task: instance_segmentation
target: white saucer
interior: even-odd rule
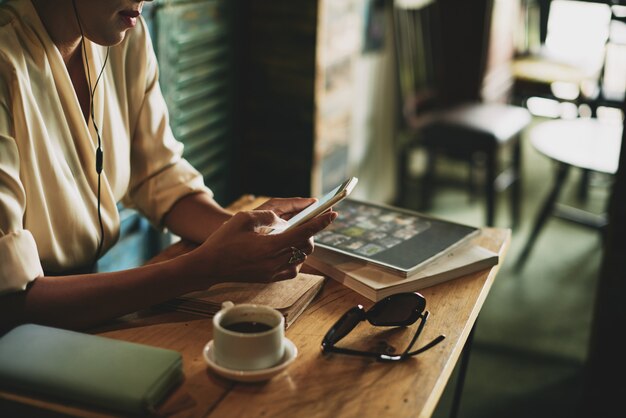
[[[213,340],[209,341],[203,349],[203,356],[210,369],[220,376],[233,380],[243,382],[255,382],[268,380],[275,376],[281,372],[294,361],[297,356],[297,348],[293,342],[286,337],[284,340],[285,353],[278,365],[266,369],[246,371],[229,369],[219,365],[215,362],[213,346]]]

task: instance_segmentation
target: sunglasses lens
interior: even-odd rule
[[[333,345],[339,341],[355,328],[364,317],[364,313],[363,309],[359,307],[354,307],[343,315],[328,332],[324,338],[323,343]]]
[[[380,326],[388,326],[409,325],[416,321],[424,310],[426,302],[423,296],[418,293],[401,293],[390,296],[378,302],[368,311],[367,316],[368,321],[373,325]]]

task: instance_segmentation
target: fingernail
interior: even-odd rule
[[[338,214],[337,212],[332,212],[331,215],[331,222],[335,220],[337,218]]]

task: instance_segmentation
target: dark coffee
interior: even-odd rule
[[[244,322],[238,322],[230,324],[223,325],[224,328],[231,331],[243,333],[258,333],[270,330],[273,328],[271,326],[264,323],[258,322],[246,321]]]

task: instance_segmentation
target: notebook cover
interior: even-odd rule
[[[478,228],[428,216],[420,213],[395,207],[350,199],[345,199],[333,208],[340,214],[332,224],[315,236],[316,247],[364,261],[403,277],[408,277],[438,257],[468,241],[479,233]]]
[[[83,404],[135,414],[139,414],[154,410],[167,393],[183,379],[182,358],[179,352],[124,341],[32,324],[27,324],[16,327],[0,338],[0,382],[9,389],[50,396]]]
[[[324,281],[322,276],[300,273],[295,278],[271,283],[251,283],[245,282],[217,284],[206,290],[197,291],[171,300],[158,305],[162,308],[208,316],[212,316],[220,310],[223,302],[230,301],[236,304],[250,303],[270,306],[282,312],[286,320],[286,328],[292,324],[322,288]]]

